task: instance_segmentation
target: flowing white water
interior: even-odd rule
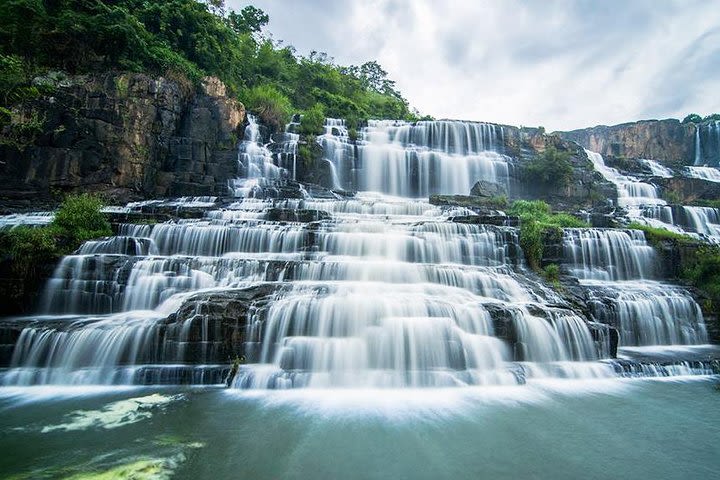
[[[30,212],[28,213],[4,215],[0,216],[0,231],[13,229],[19,226],[42,226],[47,225],[53,221],[56,212]]]
[[[619,206],[628,208],[631,211],[642,205],[663,205],[667,203],[664,200],[660,199],[656,187],[653,185],[639,181],[635,178],[623,175],[616,169],[606,166],[603,157],[598,153],[587,150],[585,151],[597,171],[601,173],[605,178],[617,187],[618,201]]]
[[[707,123],[696,125],[695,148],[695,153],[694,166],[696,167],[705,166],[720,167],[720,121],[711,121]]]
[[[412,123],[396,121],[370,121],[367,127],[360,130],[356,151],[350,141],[343,121],[328,119],[326,123],[326,133],[318,139],[324,150],[324,157],[333,165],[336,187],[379,192],[407,197],[425,197],[433,193],[451,194],[456,193],[467,194],[477,180],[486,180],[506,185],[508,181],[507,157],[501,153],[505,150],[503,127],[491,124],[453,121],[428,121]]]
[[[720,182],[720,169],[713,167],[691,166],[686,168],[686,175],[691,178],[698,178],[706,180],[713,182]]]
[[[671,178],[675,175],[672,170],[664,166],[656,161],[648,159],[640,159],[640,162],[647,166],[653,176],[665,178]]]
[[[571,309],[556,293],[526,275],[516,227],[450,222],[449,217],[474,213],[465,209],[443,209],[405,196],[431,192],[466,193],[476,179],[506,182],[507,164],[502,154],[503,132],[499,126],[460,122],[372,122],[362,133],[357,157],[348,155],[344,123],[328,119],[322,143],[327,160],[335,166],[337,183],[352,182],[397,196],[367,192],[349,197],[296,184],[287,178],[293,150],[262,143],[258,124],[251,118],[239,156],[245,178],[234,183],[239,200],[221,209],[215,198],[182,200],[176,207],[202,204],[203,218],[175,220],[151,225],[120,225],[118,237],[91,241],[60,262],[43,298],[44,316],[25,319],[9,369],[3,376],[4,384],[45,384],[222,383],[236,355],[235,388],[356,387],[434,387],[517,384],[533,378],[586,378],[621,375],[628,368],[608,361],[614,330]],[[569,229],[564,233],[566,268],[581,280],[625,281],[656,277],[655,255],[639,231],[628,230]],[[606,320],[620,330],[622,344],[696,344],[705,339],[696,304],[679,288],[671,296],[649,287],[615,301],[613,308],[626,313]],[[652,198],[654,194],[633,195],[632,181],[613,173],[629,199]],[[118,211],[125,214],[166,207],[168,202],[149,202]]]

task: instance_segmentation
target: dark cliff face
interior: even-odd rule
[[[208,77],[197,90],[185,81],[130,73],[108,73],[100,75],[71,77],[58,84],[51,95],[22,107],[17,116],[39,120],[40,125],[31,142],[24,146],[5,141],[0,144],[0,197],[9,205],[31,204],[39,199],[50,199],[53,193],[77,190],[102,192],[113,202],[158,196],[211,195],[224,190],[228,179],[236,175],[236,148],[238,131],[245,117],[244,105],[226,96],[225,87],[219,80]]]
[[[601,126],[565,132],[556,132],[563,138],[575,142],[587,149],[608,156],[632,158],[643,158],[656,160],[670,166],[689,165],[693,164],[695,153],[695,131],[696,127],[694,123],[683,124],[674,118],[664,120],[650,120],[611,126]]]

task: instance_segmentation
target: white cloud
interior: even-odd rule
[[[542,125],[550,130],[619,123],[644,118],[681,117],[690,112],[704,114],[720,111],[720,91],[720,50],[718,44],[720,17],[720,0],[672,1],[638,0],[631,2],[617,0],[593,1],[538,0],[532,1],[391,0],[290,2],[277,0],[258,0],[252,3],[270,14],[269,31],[306,54],[312,50],[324,51],[343,64],[357,64],[376,59],[387,71],[411,104],[423,112],[437,117],[482,120],[518,125]],[[229,1],[228,6],[239,9],[247,2]]]

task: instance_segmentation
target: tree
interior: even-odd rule
[[[260,32],[264,26],[268,24],[269,20],[269,16],[263,11],[251,5],[243,8],[239,13],[232,11],[228,14],[227,19],[228,24],[237,34],[255,34]]]
[[[683,124],[690,123],[698,123],[702,122],[703,119],[697,114],[692,113],[686,116],[682,121]]]

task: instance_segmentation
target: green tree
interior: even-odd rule
[[[682,121],[683,124],[690,123],[698,123],[702,122],[703,119],[697,114],[692,113],[692,114],[687,115]]]
[[[306,110],[301,119],[300,126],[300,133],[306,135],[318,135],[323,133],[323,128],[325,117],[325,113],[323,105],[318,103],[309,109]]]
[[[538,182],[546,186],[556,188],[563,188],[567,186],[572,178],[573,170],[570,160],[570,152],[560,151],[553,147],[548,147],[542,154],[536,157],[527,164],[523,173],[526,179],[531,181]]]

